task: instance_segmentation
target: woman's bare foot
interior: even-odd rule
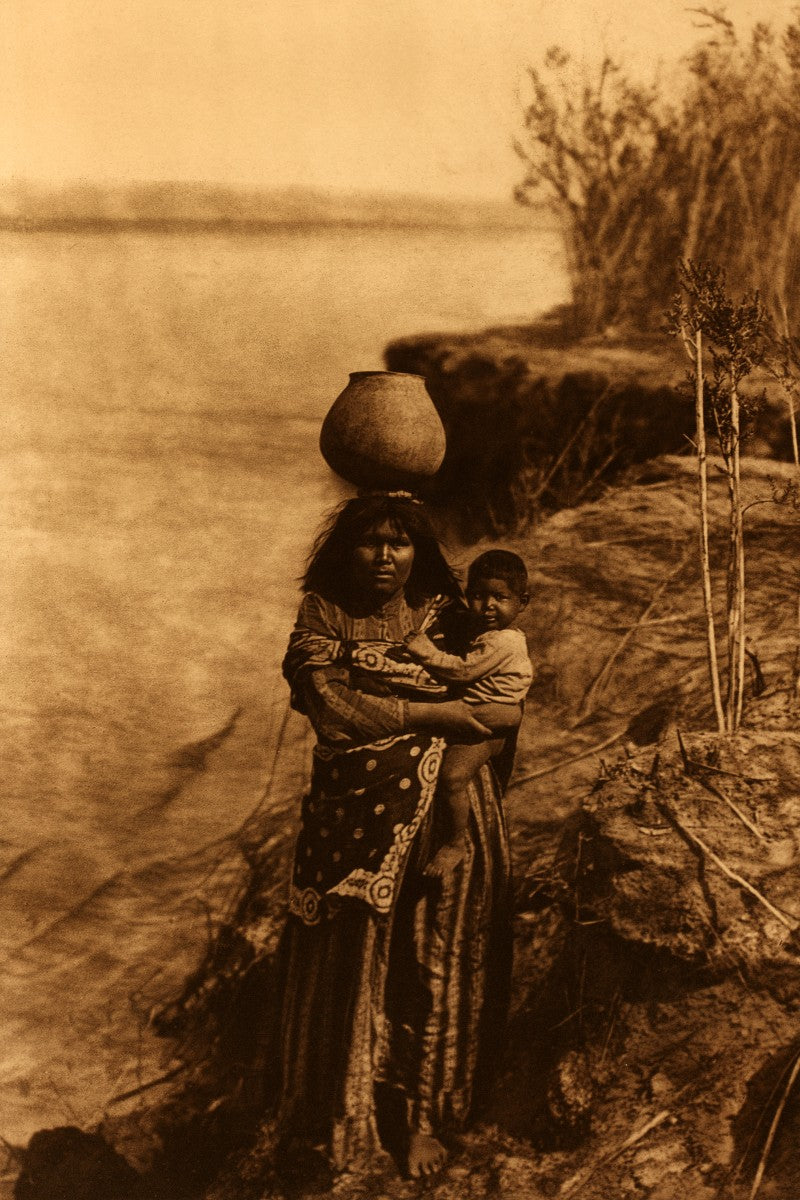
[[[452,874],[456,867],[464,860],[466,853],[466,847],[465,840],[462,835],[457,841],[446,843],[439,849],[433,859],[425,869],[425,875],[430,878],[440,878]]]
[[[412,1177],[422,1177],[429,1176],[440,1170],[444,1164],[447,1153],[444,1146],[433,1136],[419,1132],[410,1132],[407,1162],[408,1174]]]

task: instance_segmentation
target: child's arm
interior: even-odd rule
[[[406,638],[406,647],[413,658],[421,663],[435,675],[451,682],[469,683],[491,674],[497,670],[508,658],[507,650],[486,634],[480,636],[474,644],[474,648],[468,652],[465,658],[440,651],[424,633],[414,633]]]

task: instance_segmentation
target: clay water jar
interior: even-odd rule
[[[334,402],[323,422],[320,437],[320,450],[326,462],[338,475],[359,488],[384,490],[403,489],[414,490],[436,473],[443,459],[446,445],[444,428],[421,376],[408,373],[381,371],[362,371],[349,374],[349,383]]]

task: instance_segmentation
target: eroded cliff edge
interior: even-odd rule
[[[530,325],[494,328],[480,333],[418,336],[394,341],[384,351],[387,369],[422,374],[447,430],[448,450],[431,498],[448,512],[462,537],[514,532],[542,514],[593,499],[630,467],[660,455],[687,451],[693,425],[692,401],[682,389],[688,363],[674,341],[659,333],[575,339],[567,310],[556,310]],[[791,458],[791,438],[784,402],[770,377],[755,375],[752,389],[765,395],[756,435],[748,440],[747,453],[787,461]]]

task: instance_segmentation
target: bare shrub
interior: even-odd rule
[[[686,261],[679,266],[680,291],[670,312],[670,328],[681,338],[691,362],[689,382],[695,397],[696,445],[698,464],[701,575],[707,627],[708,661],[712,695],[719,732],[734,733],[742,718],[746,659],[746,595],[745,554],[740,464],[742,438],[758,412],[760,396],[741,391],[742,383],[766,355],[767,318],[758,293],[747,294],[737,303],[728,296],[725,273],[718,267]],[[723,708],[718,666],[709,555],[709,539],[706,428],[713,428],[720,454],[728,492],[729,526],[726,590],[727,637],[726,641],[727,691]]]

